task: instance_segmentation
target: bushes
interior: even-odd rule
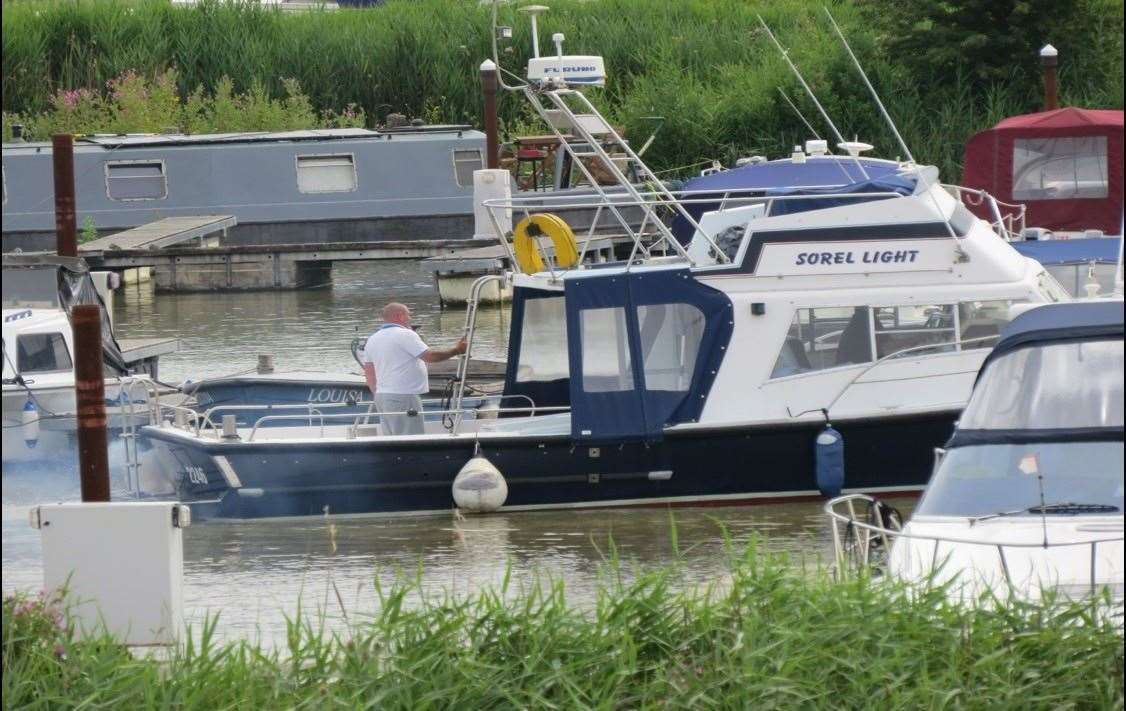
[[[27,140],[47,140],[53,133],[158,133],[162,132],[215,133],[260,130],[279,130],[327,127],[363,126],[366,120],[363,110],[349,105],[340,115],[328,110],[317,114],[295,79],[283,80],[283,97],[272,99],[260,82],[253,82],[246,94],[235,94],[232,80],[226,77],[220,79],[213,94],[206,94],[201,86],[185,97],[179,95],[176,71],[168,70],[150,80],[132,71],[106,82],[105,93],[90,89],[60,90],[49,99],[50,110],[36,115],[3,114],[4,140],[10,140],[12,124],[24,124]]]
[[[306,121],[363,120],[372,125],[392,111],[436,121],[481,124],[477,66],[490,52],[490,9],[471,0],[390,0],[379,8],[288,13],[255,4],[207,1],[195,6],[173,6],[165,0],[102,0],[95,2],[6,0],[3,15],[3,110],[29,117],[51,110],[58,90],[106,90],[106,83],[132,70],[156,83],[170,70],[180,98],[250,96],[257,107],[295,96],[286,82],[297,81],[309,103],[275,111],[232,111],[247,119],[223,123],[268,130]],[[543,50],[550,32],[564,32],[569,54],[603,53],[609,73],[609,85],[593,99],[634,140],[644,141],[653,125],[642,116],[665,116],[665,125],[646,158],[658,169],[755,153],[777,156],[809,136],[776,92],[783,87],[823,136],[828,131],[758,26],[760,12],[787,46],[843,133],[875,143],[881,154],[894,156],[899,150],[877,115],[816,2],[805,0],[597,0],[557,0],[541,23]],[[946,34],[919,29],[910,34],[911,47],[895,45],[897,28],[939,2],[905,6],[895,0],[837,0],[832,9],[919,160],[937,163],[947,180],[957,180],[962,147],[971,134],[1005,116],[1038,109],[1042,99],[1036,72],[992,70],[1036,63],[1036,57],[1010,56],[1040,38],[1029,35],[1019,49],[984,53],[990,70],[981,76],[974,58],[952,63],[934,61],[926,44],[949,55],[951,35],[969,30],[945,28]],[[1056,43],[1061,49],[1061,101],[1081,106],[1122,107],[1122,3],[1111,0],[1084,0],[1069,15],[1069,31]],[[531,53],[528,20],[511,5],[501,5],[500,22],[515,26],[515,38],[502,52],[502,65],[518,74]],[[500,103],[504,127],[527,127],[531,116],[521,97],[507,94]],[[1036,0],[1039,17],[1055,17],[1052,10]],[[1017,32],[1018,25],[988,31]]]

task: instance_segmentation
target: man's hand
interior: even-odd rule
[[[419,356],[425,363],[435,363],[448,360],[466,352],[468,347],[466,339],[463,337],[456,345],[448,349],[442,350],[429,349]]]

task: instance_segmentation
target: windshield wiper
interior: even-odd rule
[[[1093,504],[1069,502],[1033,506],[1026,510],[1030,513],[1059,514],[1086,513],[1113,513],[1119,510],[1118,506],[1103,504]]]
[[[1118,506],[1103,504],[1093,504],[1069,502],[1031,506],[1023,509],[1007,511],[969,518],[971,527],[981,521],[1025,513],[1042,514],[1071,514],[1094,513],[1111,513],[1119,511]]]

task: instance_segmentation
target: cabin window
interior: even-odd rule
[[[1046,200],[1088,198],[1105,198],[1108,194],[1107,140],[1105,136],[1015,139],[1013,153],[1013,200]]]
[[[473,173],[484,168],[482,154],[479,149],[459,149],[453,151],[453,161],[456,184],[461,187],[473,187]]]
[[[106,162],[105,168],[107,196],[111,199],[121,201],[144,200],[159,200],[167,197],[167,184],[164,161],[155,160]]]
[[[1000,329],[1009,322],[1011,306],[1015,303],[1012,299],[987,301],[962,302],[959,306],[959,340],[964,343],[962,348],[969,350],[982,348],[991,350],[996,344]]]
[[[18,369],[21,374],[40,372],[50,372],[71,370],[72,363],[64,337],[61,333],[21,334],[17,340],[17,359]]]
[[[771,376],[775,378],[852,364],[872,362],[872,346],[870,314],[868,307],[823,307],[797,310]]]
[[[583,390],[587,392],[617,392],[633,390],[634,384],[625,308],[619,307],[607,308],[585,309],[580,312],[580,321],[583,371],[582,376]]]
[[[357,190],[357,178],[353,154],[339,154],[337,155],[299,155],[296,159],[297,185],[300,193],[309,193],[351,192]]]
[[[907,306],[877,307],[874,311],[877,360],[911,348],[907,356],[929,355],[938,352],[954,351],[956,345],[955,310],[953,305],[911,305]]]
[[[525,299],[524,306],[516,382],[542,382],[568,379],[570,373],[567,346],[565,304],[565,298],[555,297]]]
[[[695,370],[697,356],[705,327],[705,315],[696,307],[682,302],[640,306],[637,311],[645,387],[649,390],[684,392],[689,390]]]

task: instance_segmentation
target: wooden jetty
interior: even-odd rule
[[[309,288],[331,283],[331,266],[337,261],[388,259],[416,259],[451,254],[462,249],[480,247],[496,243],[489,239],[389,240],[370,242],[269,245],[226,245],[222,238],[237,222],[232,215],[207,215],[203,216],[166,218],[81,245],[80,252],[93,269],[122,271],[137,268],[152,267],[158,291],[260,290]]]

